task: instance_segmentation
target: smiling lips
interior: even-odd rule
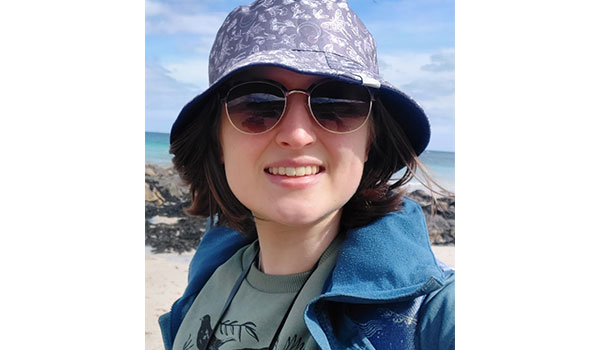
[[[277,175],[281,175],[291,177],[296,177],[312,175],[316,174],[320,172],[320,167],[315,165],[310,166],[290,167],[271,167],[266,169],[270,174]]]

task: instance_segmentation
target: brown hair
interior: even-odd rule
[[[221,118],[221,108],[220,101],[215,95],[197,112],[197,116],[171,144],[170,153],[174,155],[173,163],[184,183],[190,186],[191,204],[185,211],[188,215],[196,215],[213,218],[218,215],[218,224],[232,228],[244,234],[250,234],[256,230],[252,213],[233,194],[226,180],[224,166],[221,162],[221,146],[218,138]],[[409,182],[417,173],[417,169],[425,169],[412,148],[407,136],[382,104],[377,99],[373,106],[370,127],[370,145],[368,159],[365,164],[361,180],[356,192],[343,207],[340,230],[344,231],[349,229],[366,225],[390,212],[401,210],[402,198],[406,192],[400,187]],[[443,188],[422,170],[426,183],[421,182],[433,192],[441,193],[432,189],[431,182],[441,189]],[[404,166],[407,170],[398,181],[390,182],[391,176]]]

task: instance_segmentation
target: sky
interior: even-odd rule
[[[380,73],[387,80],[419,102],[430,119],[432,135],[428,150],[447,151],[454,152],[455,145],[454,78],[454,51],[455,43],[454,0],[348,0],[349,5],[359,16],[376,40]],[[145,69],[145,105],[146,131],[163,132],[168,133],[181,108],[194,97],[208,87],[208,55],[217,31],[228,13],[237,6],[251,3],[248,1],[212,0],[172,0],[166,1],[146,0]]]

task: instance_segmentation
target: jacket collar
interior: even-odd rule
[[[369,225],[349,231],[344,241],[336,265],[331,274],[330,282],[325,288],[324,299],[335,301],[363,302],[367,303],[397,301],[414,297],[432,288],[436,289],[441,285],[444,278],[431,249],[425,219],[420,206],[412,200],[404,199],[402,211],[390,213]]]
[[[305,311],[305,321],[308,329],[321,349],[342,348],[369,348],[369,340],[360,332],[356,331],[354,324],[343,317],[334,322],[331,318],[333,313],[325,311],[342,302],[351,307],[357,304],[383,304],[415,299],[441,287],[444,280],[443,272],[438,266],[430,245],[425,219],[420,206],[412,200],[405,199],[401,211],[389,214],[367,226],[352,230],[347,233],[336,264],[324,288],[324,293],[311,302]]]

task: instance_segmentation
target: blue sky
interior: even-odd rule
[[[350,7],[356,12],[375,38],[378,46],[378,56],[380,71],[384,78],[417,100],[429,116],[432,127],[432,137],[428,150],[454,151],[454,0],[412,0],[394,1],[372,0],[348,0]],[[208,85],[208,55],[217,30],[228,13],[237,6],[250,3],[250,1],[210,0],[146,0],[146,44],[145,48],[146,68],[146,131],[167,132],[184,104],[203,91]]]

